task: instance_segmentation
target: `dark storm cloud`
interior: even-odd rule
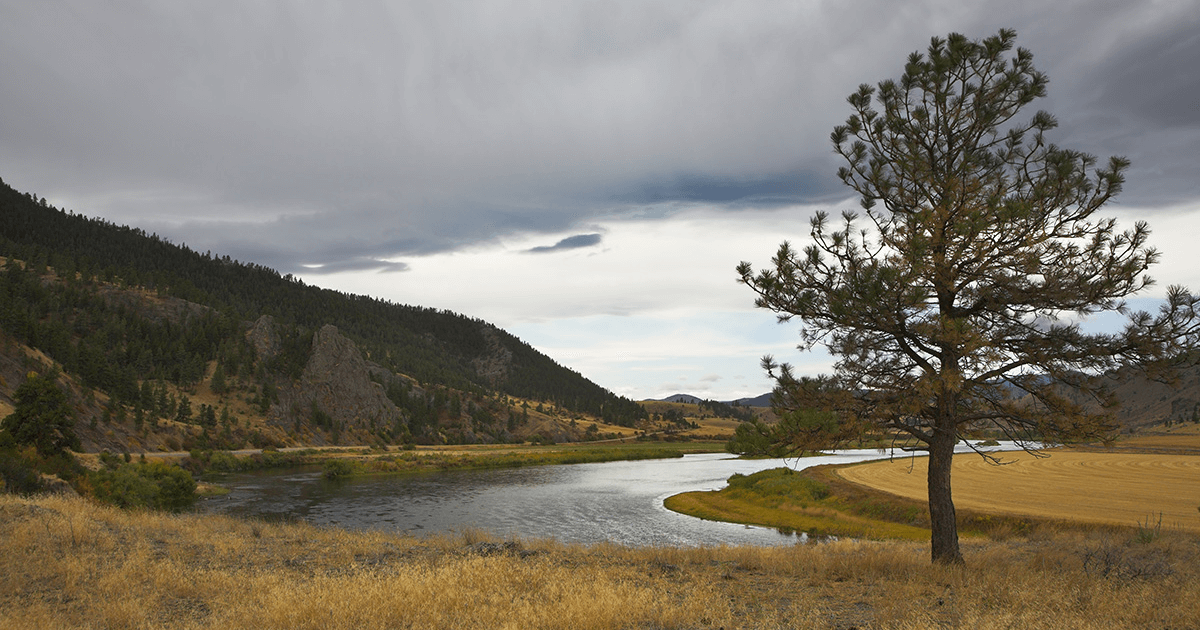
[[[906,55],[951,30],[979,38],[1011,25],[1051,78],[1049,109],[1064,123],[1054,141],[1101,155],[1124,154],[1135,161],[1123,200],[1129,203],[1175,203],[1195,197],[1196,165],[1200,1],[1135,3],[1113,1],[970,3],[944,1],[835,3],[679,1],[466,3],[230,3],[217,10],[204,3],[107,4],[0,0],[0,178],[80,212],[138,225],[184,243],[282,269],[354,269],[380,261],[454,250],[521,232],[562,233],[649,203],[669,219],[672,204],[707,204],[734,209],[826,200],[842,195],[827,133],[849,113],[844,99],[858,84],[898,76]]]
[[[706,203],[735,207],[744,206],[765,207],[825,201],[831,198],[845,195],[845,190],[832,172],[820,173],[797,170],[791,172],[748,177],[681,175],[670,181],[656,181],[647,183],[630,193],[616,198],[622,201],[633,204],[651,204],[674,201]]]
[[[1105,73],[1111,76],[1111,81],[1102,83],[1103,89],[1096,100],[1145,121],[1154,127],[1194,129],[1200,125],[1200,12],[1176,22],[1153,37],[1136,40],[1115,54],[1104,69]]]
[[[602,234],[582,234],[565,238],[559,241],[554,246],[540,246],[529,249],[526,253],[541,254],[550,253],[559,251],[591,247],[600,244],[602,240]]]

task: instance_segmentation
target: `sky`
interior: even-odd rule
[[[978,39],[1011,27],[1050,80],[1047,97],[1030,106],[1056,115],[1055,143],[1099,156],[1124,155],[1132,161],[1124,191],[1102,214],[1149,223],[1162,256],[1144,305],[1174,283],[1200,289],[1200,258],[1193,239],[1200,212],[1200,0],[1084,1],[719,1],[295,2],[79,2],[0,0],[0,179],[71,211],[145,229],[195,249],[272,267],[316,285],[489,320],[608,389],[638,400],[682,393],[725,401],[770,391],[758,359],[768,353],[810,375],[829,370],[833,360],[822,351],[797,352],[799,323],[777,324],[773,313],[753,308],[753,292],[736,282],[735,266],[743,259],[762,269],[783,240],[805,243],[812,213],[857,208],[857,199],[837,179],[829,132],[852,112],[844,99],[861,84],[899,77],[908,54],[953,31]]]

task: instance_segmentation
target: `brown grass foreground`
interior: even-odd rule
[[[1023,540],[966,543],[967,569],[930,566],[925,544],[847,542],[783,548],[630,549],[616,546],[567,546],[548,541],[498,544],[476,534],[453,538],[415,538],[376,532],[352,532],[294,524],[264,524],[221,517],[124,512],[75,498],[0,496],[0,628],[921,628],[1190,628],[1200,626],[1200,539],[1172,533],[1138,543],[1119,530],[1043,531]]]
[[[1157,523],[1161,515],[1161,526],[1200,533],[1200,456],[1127,452],[1104,453],[1055,449],[1045,452],[1050,456],[1037,458],[1023,452],[1002,453],[999,457],[1010,464],[995,467],[974,453],[955,456],[953,466],[954,499],[956,507],[978,513],[1025,515],[1043,519],[1057,519],[1091,523],[1125,525]],[[927,458],[919,457],[874,462],[837,469],[836,473],[848,481],[916,500],[925,500]]]

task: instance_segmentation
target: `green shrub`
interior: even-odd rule
[[[115,470],[102,470],[91,473],[90,477],[93,495],[96,499],[128,509],[145,508],[180,512],[193,506],[196,500],[196,483],[188,472],[179,467],[153,461],[127,464]]]
[[[0,488],[6,493],[25,495],[33,494],[41,491],[43,486],[40,475],[32,463],[14,451],[0,452]]]
[[[99,460],[107,470],[115,470],[120,467],[123,461],[122,458],[107,451],[102,451],[99,455]]]
[[[352,475],[356,472],[356,467],[353,461],[342,459],[330,459],[325,462],[323,466],[323,473],[325,478],[330,479],[336,479]]]
[[[208,459],[206,470],[214,472],[235,472],[241,470],[243,466],[240,460],[230,452],[224,451],[213,451]]]

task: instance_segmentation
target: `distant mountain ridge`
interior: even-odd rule
[[[737,400],[715,401],[728,405],[735,405],[749,407],[770,407],[771,392],[754,397],[735,399]],[[694,404],[698,404],[706,400],[696,396],[688,394],[676,394],[662,399],[655,399],[661,402],[668,402]]]
[[[1200,423],[1200,366],[1177,371],[1175,383],[1170,384],[1150,379],[1135,370],[1125,369],[1108,376],[1107,380],[1121,404],[1113,412],[1114,419],[1121,430],[1128,433],[1141,431],[1155,426],[1191,422]],[[760,396],[720,402],[724,404],[746,407],[771,407],[771,392]],[[666,402],[700,404],[705,399],[689,394],[676,394],[660,400]],[[1019,397],[1024,394],[1014,387],[1010,387],[1012,394]],[[1089,405],[1088,399],[1080,398],[1078,402]]]

